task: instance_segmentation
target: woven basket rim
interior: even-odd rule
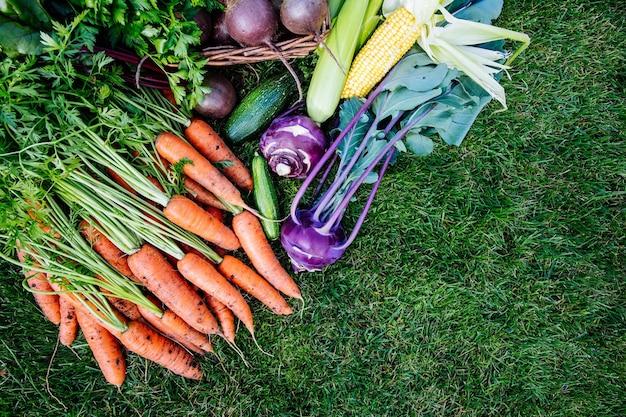
[[[201,54],[208,59],[207,66],[223,66],[256,63],[271,60],[279,59],[279,56],[269,47],[265,45],[259,46],[244,47],[233,45],[208,46],[201,50]],[[303,58],[309,55],[312,51],[316,49],[319,45],[314,35],[301,35],[279,40],[274,44],[286,59]],[[325,26],[321,34],[322,39],[326,38],[329,31]]]

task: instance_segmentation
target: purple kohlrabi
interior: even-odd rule
[[[320,127],[309,117],[302,115],[288,115],[274,119],[260,139],[260,150],[263,156],[267,159],[269,167],[278,175],[284,177],[301,179],[306,177],[313,167],[317,164],[324,154],[328,143],[327,137]]]
[[[291,215],[283,224],[281,230],[281,243],[289,255],[292,267],[295,272],[322,270],[324,266],[332,264],[342,256],[346,249],[346,234],[341,224],[326,232],[320,228],[325,225],[316,223],[312,218],[312,211],[306,210],[298,210],[294,219]]]

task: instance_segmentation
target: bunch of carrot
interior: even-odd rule
[[[108,382],[120,386],[125,379],[125,351],[134,352],[187,378],[202,379],[200,355],[214,351],[212,340],[220,336],[241,355],[235,343],[236,320],[241,321],[255,339],[252,303],[256,298],[276,314],[292,314],[288,298],[302,299],[298,286],[280,264],[263,232],[255,209],[245,203],[252,186],[250,172],[206,123],[189,117],[158,92],[129,87],[120,76],[120,68],[103,53],[94,53],[85,45],[91,38],[78,28],[79,19],[60,25],[48,36],[42,57],[5,57],[0,75],[0,94],[6,99],[2,109],[4,122],[0,138],[0,257],[24,269],[24,286],[31,292],[50,321],[58,325],[60,343],[71,345],[81,329]]]
[[[187,119],[183,135],[171,130],[160,132],[152,144],[156,152],[149,158],[129,159],[126,155],[143,155],[150,150],[146,143],[135,145],[135,151],[124,152],[125,142],[108,143],[92,130],[66,133],[67,149],[76,149],[76,138],[81,137],[82,152],[75,155],[60,147],[54,151],[75,159],[74,165],[58,177],[50,174],[48,192],[27,210],[37,228],[20,234],[16,264],[24,268],[25,282],[46,317],[59,328],[59,342],[69,346],[82,331],[107,381],[117,386],[123,383],[126,372],[124,350],[134,352],[184,377],[200,380],[203,375],[195,356],[214,351],[210,336],[220,336],[239,352],[235,344],[236,320],[240,320],[254,339],[254,322],[249,296],[259,301],[275,314],[287,315],[293,312],[286,297],[302,299],[299,287],[277,258],[264,232],[256,210],[245,202],[242,192],[253,192],[251,172],[211,127],[201,119]],[[77,232],[88,246],[69,238]],[[107,264],[100,265],[87,250],[91,250]],[[174,178],[183,185],[181,193],[170,192],[177,187]],[[73,273],[82,267],[89,272]]]

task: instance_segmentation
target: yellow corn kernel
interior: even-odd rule
[[[346,98],[355,97],[365,97],[371,90],[415,43],[419,37],[420,27],[412,13],[401,6],[388,16],[383,23],[379,26],[356,56],[351,66],[341,97]]]

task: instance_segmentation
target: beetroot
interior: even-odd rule
[[[296,34],[305,35],[312,34],[321,39],[320,30],[329,13],[327,0],[284,0],[280,8],[280,19],[283,25],[291,32]]]
[[[244,46],[256,46],[265,45],[272,49],[283,63],[294,78],[299,92],[299,102],[303,97],[302,88],[298,77],[281,52],[277,49],[272,40],[278,28],[279,19],[278,14],[272,4],[269,0],[231,0],[227,2],[225,21],[226,28],[229,34],[235,41]]]
[[[323,40],[320,32],[324,22],[328,23],[330,12],[327,0],[284,0],[281,5],[280,10],[280,18],[281,22],[286,29],[293,33],[301,35],[313,35],[316,41],[326,49],[332,58],[340,68],[343,68],[332,52],[326,45]]]
[[[230,81],[225,76],[218,74],[210,74],[205,77],[203,85],[210,87],[211,91],[203,96],[203,100],[198,103],[195,107],[195,111],[201,115],[208,118],[215,119],[223,118],[230,114],[237,103],[237,97],[235,88]]]

